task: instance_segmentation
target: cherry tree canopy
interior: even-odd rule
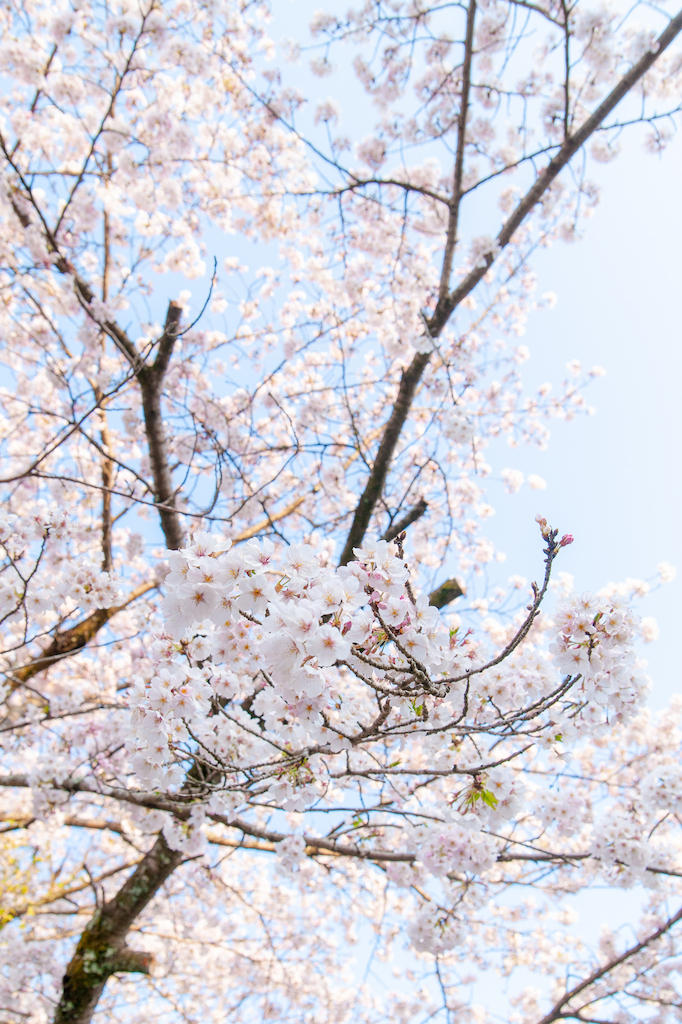
[[[550,419],[580,413],[591,374],[576,367],[554,392],[524,385],[524,323],[540,305],[531,264],[537,247],[573,237],[598,196],[589,167],[615,157],[625,130],[658,152],[673,132],[682,93],[682,11],[635,3],[626,14],[586,0],[372,0],[313,14],[310,35],[285,43],[280,0],[184,0],[7,0],[0,8],[0,211],[2,744],[0,779],[0,1022],[12,1023],[299,1021],[584,1022],[679,1021],[682,901],[681,701],[656,718],[646,710],[647,679],[637,652],[644,630],[622,585],[582,595],[561,570],[562,550],[574,539],[538,515],[538,558],[528,577],[480,600],[465,597],[498,554],[486,534],[489,443],[546,445]],[[627,915],[590,937],[574,921],[577,901],[605,887],[633,890]]]

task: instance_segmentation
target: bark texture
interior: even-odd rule
[[[129,948],[126,944],[128,930],[155,894],[182,860],[183,854],[169,848],[163,836],[159,835],[150,851],[142,859],[119,891],[96,911],[83,933],[63,978],[63,991],[54,1016],[54,1024],[88,1024],[108,979],[114,974],[121,972],[148,973],[151,961],[149,955]]]

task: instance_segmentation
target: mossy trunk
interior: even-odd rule
[[[119,891],[96,911],[83,933],[63,978],[63,991],[54,1016],[54,1024],[89,1024],[107,980],[114,974],[122,972],[149,973],[150,958],[147,954],[127,948],[126,939],[130,927],[182,860],[182,854],[169,848],[163,836],[159,835],[153,846],[142,859]]]

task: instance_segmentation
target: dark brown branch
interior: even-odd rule
[[[339,561],[339,565],[345,565],[354,558],[353,549],[361,544],[376,504],[381,494],[392,456],[409,412],[418,383],[429,360],[429,354],[417,353],[408,368],[403,371],[397,397],[390,417],[386,425],[370,475],[358,503],[348,537]]]
[[[179,330],[179,323],[182,311],[179,305],[170,301],[163,332],[158,342],[157,356],[153,364],[146,364],[133,343],[115,322],[98,317],[93,310],[95,295],[92,289],[78,274],[74,267],[60,252],[56,238],[49,228],[34,197],[30,184],[15,165],[0,134],[0,148],[21,183],[26,199],[40,219],[48,250],[56,255],[55,266],[59,272],[71,277],[76,295],[83,309],[113,341],[126,358],[137,376],[141,386],[146,433],[154,482],[154,495],[167,548],[177,550],[182,546],[183,534],[175,504],[175,495],[169,470],[165,437],[163,429],[160,398],[162,381],[167,368]],[[30,220],[17,201],[11,196],[12,206],[21,224],[27,228]]]
[[[431,325],[431,333],[435,336],[443,326],[437,327],[444,315],[446,323],[454,310],[471,292],[487,273],[501,250],[505,248],[518,228],[571,159],[584,145],[618,104],[654,64],[682,30],[682,10],[671,21],[652,46],[619,82],[592,114],[575,133],[567,137],[557,153],[539,176],[497,234],[497,252],[487,254],[481,261],[461,282],[443,303],[439,302]]]
[[[99,318],[93,310],[95,294],[92,288],[78,273],[73,265],[61,252],[54,233],[50,229],[36,200],[30,183],[17,165],[8,151],[3,137],[0,132],[0,150],[20,183],[23,196],[18,187],[13,187],[9,194],[10,204],[20,224],[26,229],[31,225],[31,218],[18,200],[19,196],[33,210],[38,218],[44,237],[47,251],[55,256],[54,265],[58,272],[71,278],[77,299],[87,314],[112,340],[125,357],[136,373],[144,362],[135,346],[126,333],[113,320]]]
[[[101,464],[102,498],[102,523],[101,527],[102,549],[102,570],[109,573],[113,567],[112,548],[112,513],[111,504],[114,475],[113,463],[111,459],[104,457]],[[109,431],[105,424],[101,431],[101,439],[104,447],[109,448]]]
[[[101,410],[102,422],[100,429],[100,439],[101,443],[99,447],[101,458],[100,470],[102,502],[101,524],[102,570],[109,573],[113,567],[112,548],[112,491],[114,479],[114,462],[110,456],[111,448],[111,441],[104,406],[104,394],[98,386],[94,386],[95,401]]]
[[[99,789],[92,783],[84,779],[55,781],[52,787],[68,794],[86,793],[148,809],[166,811],[180,821],[188,820],[195,799],[187,794],[179,794],[171,798],[116,788]],[[380,848],[361,848],[328,837],[304,835],[307,856],[323,853],[375,861],[413,862],[418,856],[412,851],[384,850]],[[559,866],[592,859],[593,855],[588,852],[575,852],[563,853],[530,848],[530,853],[499,853],[496,859],[497,863],[524,861],[545,865],[552,864]],[[241,818],[227,817],[218,813],[210,813],[206,816],[216,824],[239,831],[244,835],[272,844],[271,850],[287,836],[282,833],[256,825]],[[383,768],[346,772],[348,776],[367,777],[379,774],[394,775],[426,775],[430,777],[477,774],[505,761],[501,761],[466,769],[439,770],[435,769]],[[100,822],[75,816],[65,820],[64,825],[80,828],[98,828],[124,832],[116,823],[110,821]],[[36,782],[23,773],[0,776],[0,788],[32,788]],[[646,866],[646,872],[672,877],[682,877],[678,871]],[[232,845],[242,848],[242,843],[232,843],[215,836],[209,836],[209,841],[221,845]],[[30,824],[33,819],[12,819],[13,826],[20,828]],[[491,831],[492,836],[505,840]],[[247,843],[243,848],[251,848]]]
[[[469,104],[471,80],[471,68],[473,52],[473,39],[476,4],[475,0],[470,0],[467,16],[464,60],[462,66],[462,81],[461,100],[457,123],[457,144],[453,177],[453,189],[451,197],[446,240],[439,287],[438,303],[446,299],[449,289],[454,253],[457,243],[457,235],[462,193],[462,186],[464,162],[464,153],[466,145],[466,129]]]
[[[71,278],[76,296],[83,309],[113,341],[135,371],[139,369],[143,362],[133,343],[127,335],[114,321],[98,318],[93,311],[92,304],[95,297],[93,290],[79,275],[70,261],[60,254],[57,244],[45,222],[34,198],[30,186],[24,179],[7,154],[1,135],[0,137],[0,149],[6,156],[11,167],[16,172],[27,195],[29,204],[33,207],[40,219],[48,251],[56,255],[54,266],[62,274]],[[32,221],[16,200],[15,196],[11,194],[9,198],[14,213],[22,226],[27,229]]]
[[[170,301],[162,335],[159,339],[156,360],[140,368],[137,375],[141,387],[144,420],[153,480],[155,504],[158,510],[167,549],[178,550],[183,545],[183,532],[175,502],[175,494],[170,471],[161,407],[161,394],[163,378],[168,366],[179,330],[181,307]]]
[[[621,955],[594,970],[588,977],[568,991],[564,995],[549,1012],[537,1024],[551,1024],[556,1020],[575,1017],[576,1015],[567,1008],[567,1004],[593,984],[659,939],[669,930],[682,920],[682,907],[676,914],[671,917],[652,933],[639,942],[625,950]]]
[[[446,606],[454,600],[464,594],[462,587],[455,578],[450,578],[432,591],[429,596],[429,604],[434,607],[440,609]]]
[[[183,308],[171,301],[168,308],[163,332],[159,339],[156,358],[153,364],[153,370],[159,384],[166,372],[179,331],[179,324]]]
[[[101,467],[102,493],[102,571],[110,571],[113,565],[112,552],[112,499],[111,490],[114,479],[114,464],[110,456],[111,446],[102,391],[96,383],[93,387],[96,399],[101,408],[102,423],[100,435],[103,452]],[[109,214],[105,208],[103,215],[103,258],[102,281],[102,302],[107,303],[109,295],[109,282],[111,258],[111,244]],[[111,179],[112,165],[112,156],[107,154],[107,181]],[[103,348],[104,350],[104,338],[102,338]]]
[[[107,608],[97,609],[85,618],[71,627],[56,634],[46,649],[37,657],[28,663],[13,670],[9,673],[9,686],[12,691],[57,661],[76,653],[84,648],[116,613],[122,610],[139,597],[156,587],[157,583],[146,583],[136,588],[123,603]]]
[[[389,527],[381,538],[386,541],[392,541],[417,520],[427,511],[428,506],[423,496],[407,513]]]
[[[94,784],[84,779],[55,781],[50,786],[68,794],[86,793],[148,809],[166,811],[179,821],[188,820],[195,798],[184,792],[171,798],[117,788],[98,788]],[[401,853],[393,851],[362,849],[350,844],[339,843],[333,839],[305,835],[305,841],[310,850],[370,860],[413,861],[417,855],[413,852]],[[237,830],[250,837],[276,843],[286,838],[286,834],[262,828],[240,818],[227,817],[212,812],[208,817],[217,824]],[[0,788],[32,788],[36,783],[25,774],[17,773],[0,777]]]
[[[563,24],[564,36],[564,112],[563,116],[564,138],[568,137],[570,125],[570,73],[571,69],[570,54],[570,40],[569,17],[569,11],[566,0],[561,0],[564,25]]]
[[[396,444],[408,415],[417,386],[430,357],[428,353],[417,353],[408,368],[403,372],[399,389],[390,418],[387,424],[368,480],[357,505],[350,531],[340,558],[339,565],[344,565],[353,559],[353,549],[361,544],[376,504],[380,497]],[[467,16],[467,29],[462,76],[462,98],[458,120],[458,133],[452,192],[440,285],[438,306],[446,300],[455,246],[460,205],[471,68],[473,49],[473,30],[476,6],[475,0],[471,0]],[[447,316],[437,330],[430,321],[427,326],[430,336],[435,338],[446,322]]]

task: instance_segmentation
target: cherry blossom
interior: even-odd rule
[[[543,477],[499,463],[496,444],[546,448],[553,421],[590,413],[586,391],[601,372],[565,355],[565,379],[529,387],[526,322],[553,297],[539,293],[532,260],[538,247],[578,237],[598,199],[591,164],[616,158],[622,133],[643,125],[645,147],[663,149],[679,113],[682,15],[636,3],[625,15],[588,1],[477,0],[456,7],[415,0],[373,0],[318,13],[303,2],[290,22],[267,0],[26,2],[0,9],[0,434],[3,498],[0,514],[0,595],[3,751],[0,850],[0,1021],[34,1024],[190,1020],[425,1021],[678,1020],[682,701],[654,716],[639,645],[657,632],[645,605],[650,582],[628,578],[583,595],[564,570],[571,526],[538,515],[537,562],[486,592],[487,571],[504,556],[486,533],[493,502],[487,487],[544,490]],[[587,935],[574,910],[610,886],[624,910],[599,936]],[[494,1000],[485,989],[492,969],[501,981]],[[670,581],[675,569],[661,562],[657,582]]]

